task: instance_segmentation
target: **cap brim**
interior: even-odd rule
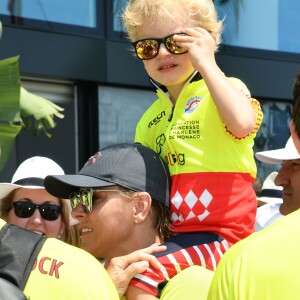
[[[273,150],[257,152],[255,155],[256,158],[261,161],[266,163],[273,164],[278,164],[283,162],[284,161],[289,160],[300,159],[300,156],[295,146],[291,137],[290,137],[287,142],[284,148]]]
[[[300,158],[298,153],[294,153],[290,151],[288,151],[284,148],[282,149],[272,150],[260,152],[257,152],[255,155],[256,158],[261,161],[265,163],[274,164],[279,164],[287,160],[299,159]]]
[[[14,190],[19,188],[32,189],[42,189],[45,187],[39,186],[26,186],[20,185],[9,183],[0,183],[0,199],[4,198],[5,197]]]
[[[48,175],[44,180],[44,184],[47,191],[51,194],[59,198],[68,199],[71,193],[77,191],[81,188],[89,188],[102,187],[116,185],[116,183],[109,182],[91,177],[83,175]]]

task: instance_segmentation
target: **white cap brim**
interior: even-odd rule
[[[9,183],[0,183],[0,199],[1,199],[5,197],[14,190],[19,188],[32,189],[44,189],[44,187],[40,186],[26,186],[20,185]]]
[[[300,159],[300,156],[294,145],[292,138],[290,137],[284,148],[273,150],[258,152],[255,155],[256,158],[261,161],[265,163],[274,164],[278,164],[283,162],[284,161],[289,160]]]

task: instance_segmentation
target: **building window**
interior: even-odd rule
[[[121,14],[123,7],[127,4],[128,0],[113,0],[113,30],[118,32],[122,32],[123,30],[121,19]]]
[[[138,122],[142,115],[156,99],[156,94],[152,91],[124,88],[107,87],[101,86],[99,88],[99,103],[98,107],[99,111],[99,142],[100,148],[116,143],[121,143],[125,142],[130,143],[134,142],[135,129]]]
[[[101,23],[99,18],[104,12],[102,1],[90,0],[28,0],[24,1],[20,0],[7,0],[0,2],[0,10],[1,18],[4,24],[22,26],[26,28],[34,28],[43,29],[51,31],[69,31],[73,28],[75,32],[83,31],[92,33],[101,27]]]
[[[223,45],[235,46],[255,49],[294,53],[300,53],[300,39],[296,38],[299,34],[300,20],[299,16],[300,6],[300,1],[290,0],[253,0],[249,1],[241,0],[214,0],[220,20],[224,18],[225,29],[222,36],[223,41]],[[122,9],[129,0],[113,0],[113,31],[118,32],[123,31],[120,21],[120,16]]]
[[[263,112],[264,116],[263,121],[255,139],[254,153],[262,151],[272,150],[282,148],[284,148],[286,143],[290,136],[289,125],[291,119],[292,105],[290,102],[282,101],[273,101],[261,100],[260,102]],[[258,173],[257,174],[263,181],[270,172],[280,169],[281,165],[267,164],[256,160]]]
[[[223,35],[223,44],[227,45],[282,52],[296,53],[300,54],[300,39],[295,38],[298,34],[300,23],[299,13],[300,9],[300,1],[290,0],[264,0],[266,1],[256,0],[247,1],[239,0],[232,0],[226,1],[216,0],[215,2],[220,19],[225,17],[225,29]]]

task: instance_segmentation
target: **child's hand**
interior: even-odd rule
[[[215,35],[200,27],[196,27],[192,28],[182,28],[181,32],[185,33],[187,35],[178,35],[174,36],[174,39],[178,45],[182,47],[187,49],[192,63],[195,69],[199,71],[200,73],[211,66],[216,65],[215,58],[215,52],[216,46]]]

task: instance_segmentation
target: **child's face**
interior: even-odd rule
[[[166,48],[164,44],[160,45],[158,56],[151,59],[143,61],[145,69],[150,77],[161,84],[167,87],[169,92],[176,97],[178,96],[182,88],[194,70],[188,53],[178,55],[170,53]],[[174,33],[180,33],[182,28],[186,27],[187,25],[175,21],[162,24],[153,24],[152,26],[146,25],[139,28],[138,36],[138,40],[148,38],[162,38],[170,35]]]

